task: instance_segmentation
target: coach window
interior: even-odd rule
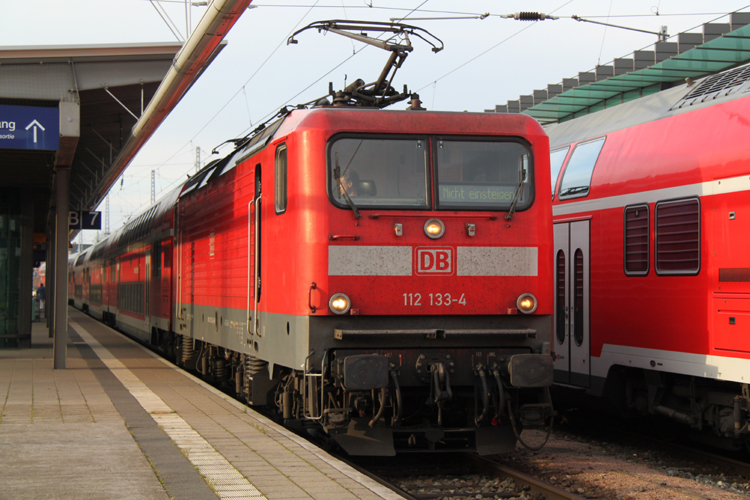
[[[575,148],[568,163],[562,178],[558,198],[560,200],[584,197],[588,195],[593,171],[605,140],[605,136],[591,141],[579,144]]]
[[[154,279],[160,279],[162,274],[162,249],[161,242],[155,242],[152,248],[153,261],[152,266],[152,273]]]
[[[646,276],[649,271],[650,226],[650,219],[649,206],[646,204],[624,207],[624,247],[623,251],[624,259],[624,271],[627,276]]]
[[[557,340],[560,345],[564,343],[566,335],[566,310],[566,272],[565,255],[563,250],[559,250],[556,257],[556,334]]]
[[[655,212],[655,263],[657,275],[697,275],[700,270],[700,203],[697,198],[657,202]]]
[[[554,195],[558,177],[563,164],[566,157],[570,149],[570,146],[566,146],[566,147],[552,151],[550,155],[551,179],[551,184],[552,196],[554,200]]]
[[[286,144],[282,144],[276,149],[275,170],[275,210],[276,214],[281,214],[285,212],[287,207],[287,149]]]
[[[440,137],[434,141],[437,178],[436,194],[438,209],[455,210],[508,210],[515,201],[516,210],[524,210],[530,206],[534,197],[533,188],[533,167],[530,149],[526,144],[514,141],[472,140]]]
[[[328,145],[328,195],[333,204],[339,208],[351,210],[351,203],[358,208],[418,209],[429,208],[428,159],[428,142],[426,137],[390,137],[341,135],[334,138]]]

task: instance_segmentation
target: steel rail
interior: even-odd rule
[[[584,497],[572,493],[553,485],[516,470],[492,461],[476,454],[468,454],[468,458],[481,470],[486,473],[498,475],[502,477],[511,478],[516,484],[524,487],[528,487],[530,492],[534,494],[540,493],[544,496],[546,500],[584,500]]]

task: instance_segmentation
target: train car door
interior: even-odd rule
[[[557,357],[555,364],[555,382],[565,384],[588,387],[590,383],[590,329],[589,306],[590,302],[589,271],[589,246],[590,220],[554,224],[555,258],[555,350]]]

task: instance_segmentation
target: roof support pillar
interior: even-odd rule
[[[55,277],[56,241],[56,229],[55,225],[56,217],[56,207],[51,207],[49,220],[52,220],[48,224],[47,241],[46,280],[45,286],[47,299],[45,306],[46,307],[45,314],[49,338],[54,338],[55,326],[54,317],[55,319],[55,306],[56,290],[55,285],[56,281]]]
[[[19,270],[20,274],[19,299],[18,309],[19,315],[18,330],[20,347],[31,347],[32,294],[33,284],[33,236],[34,204],[31,189],[27,188],[23,190],[21,204],[21,232]]]
[[[55,281],[54,358],[54,369],[65,369],[67,356],[68,320],[67,310],[68,306],[68,268],[67,261],[69,238],[69,205],[70,167],[56,167],[56,174],[55,179],[56,191],[55,256]]]

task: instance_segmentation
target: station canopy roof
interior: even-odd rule
[[[561,83],[548,85],[547,89],[539,90],[486,111],[502,113],[522,113],[533,117],[543,124],[562,122],[658,92],[679,83],[684,83],[688,77],[693,80],[750,62],[750,12],[729,14],[729,23],[709,23],[702,25],[702,32],[683,32],[667,41],[654,43],[653,50],[637,50],[629,57],[616,59],[610,64],[598,66],[593,70],[579,73],[577,78],[564,78]]]
[[[131,138],[131,129],[161,83],[182,43],[138,44],[13,47],[0,47],[0,106],[58,107],[62,101],[79,105],[79,116],[72,115],[70,120],[80,119],[79,137],[62,137],[57,151],[26,149],[0,149],[0,186],[12,188],[32,188],[35,199],[35,232],[44,232],[53,180],[53,167],[63,165],[71,167],[70,192],[71,209],[91,209],[88,203],[120,151]]]

